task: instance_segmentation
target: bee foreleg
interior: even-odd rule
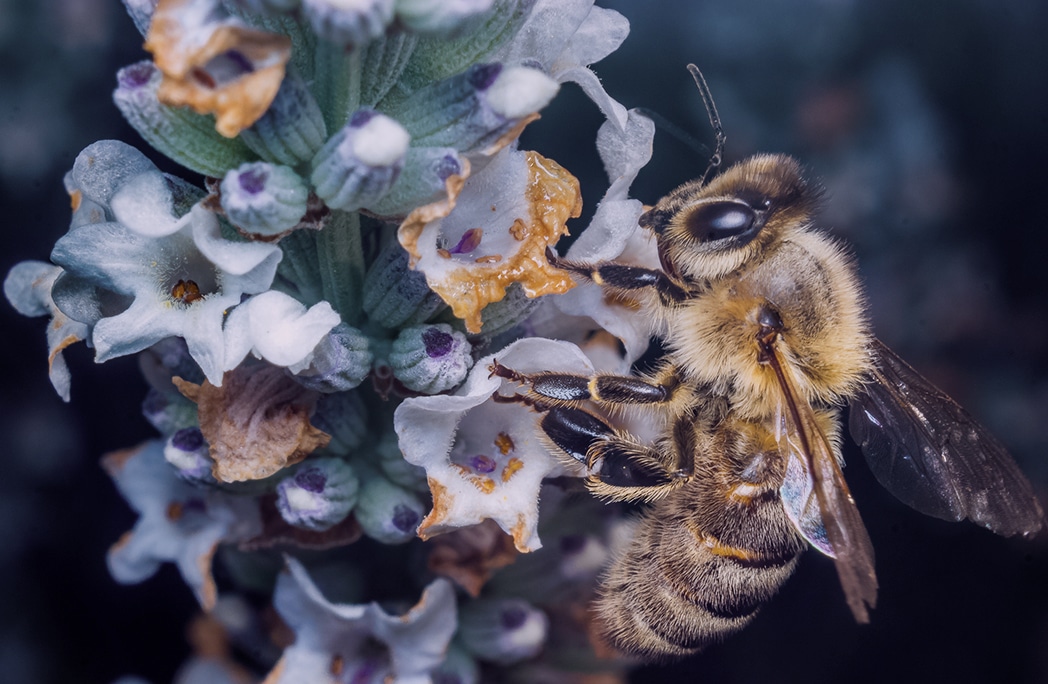
[[[681,302],[688,297],[688,293],[665,273],[659,270],[613,263],[582,264],[561,259],[551,249],[547,248],[546,257],[554,267],[575,273],[586,278],[599,285],[622,290],[634,290],[652,288],[659,294],[663,301]]]
[[[562,402],[592,401],[603,404],[664,404],[672,401],[681,382],[674,373],[664,373],[652,381],[632,376],[608,375],[588,376],[554,372],[520,373],[495,362],[489,367],[492,374],[530,387],[530,392],[544,399]]]

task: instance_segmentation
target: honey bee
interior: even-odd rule
[[[808,545],[833,558],[847,603],[857,621],[866,623],[878,597],[872,543],[842,474],[840,410],[849,404],[849,428],[879,482],[905,503],[926,514],[950,520],[968,519],[1001,535],[1033,535],[1043,528],[1045,516],[1032,488],[1004,447],[963,409],[872,335],[852,257],[813,223],[819,194],[792,157],[758,154],[705,181],[705,176],[677,187],[641,216],[640,225],[656,235],[661,270],[610,263],[582,264],[547,253],[550,263],[598,284],[610,294],[642,299],[656,318],[666,354],[655,370],[647,375],[576,375],[552,372],[522,373],[493,362],[491,373],[525,386],[524,393],[496,398],[525,403],[540,411],[539,428],[555,451],[586,466],[588,489],[607,500],[650,503],[635,523],[633,536],[602,578],[594,608],[600,638],[616,649],[650,662],[687,656],[743,628],[792,573]],[[664,428],[652,443],[639,440],[605,417],[623,406],[648,407]],[[724,138],[700,73],[690,65],[718,134],[716,161]]]

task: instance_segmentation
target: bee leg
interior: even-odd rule
[[[628,435],[617,430],[596,416],[580,408],[565,406],[553,406],[546,411],[540,422],[540,427],[553,444],[569,456],[590,468],[597,468],[589,477],[590,486],[600,495],[621,500],[644,498],[649,494],[661,496],[667,486],[681,484],[691,478],[692,463],[683,463],[675,442],[669,450],[676,459],[678,467],[674,468],[666,463],[666,455],[654,447],[639,443]]]
[[[631,376],[605,375],[588,376],[554,372],[520,373],[502,365],[496,360],[490,366],[491,374],[525,385],[530,385],[530,393],[544,399],[563,402],[590,401],[606,404],[663,404],[671,401],[680,382],[673,372],[663,373],[653,381]]]
[[[547,260],[553,266],[582,276],[599,285],[624,290],[634,290],[648,288],[654,288],[659,294],[663,301],[680,302],[688,297],[687,292],[662,271],[658,270],[612,263],[604,263],[592,265],[581,264],[564,260],[555,254],[551,249],[547,247],[546,254]]]

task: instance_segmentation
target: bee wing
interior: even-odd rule
[[[858,622],[869,622],[868,609],[875,606],[878,586],[875,573],[873,547],[863,522],[845,481],[833,447],[817,423],[815,414],[810,405],[797,391],[792,369],[772,343],[764,347],[765,357],[774,370],[782,393],[779,430],[779,447],[787,462],[787,473],[780,491],[787,513],[799,531],[818,548],[834,558],[836,569],[849,606]]]
[[[824,554],[832,558],[836,558],[836,554],[831,546],[822,517],[808,463],[803,447],[797,440],[797,431],[788,428],[784,408],[780,403],[776,418],[776,437],[786,464],[783,482],[779,490],[780,497],[787,514],[794,526],[810,544]]]
[[[851,400],[849,426],[852,437],[861,447],[871,470],[882,485],[906,504],[928,515],[954,521],[967,518],[1001,535],[1032,535],[1044,527],[1044,513],[1031,485],[1004,447],[964,409],[921,375],[882,343],[875,340],[871,348],[874,364],[870,380],[862,392]]]

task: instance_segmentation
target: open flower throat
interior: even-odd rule
[[[481,311],[486,305],[502,300],[510,283],[520,283],[528,297],[565,293],[575,285],[568,273],[550,266],[545,255],[546,249],[555,245],[560,237],[568,234],[566,220],[580,216],[582,204],[578,181],[559,164],[536,153],[508,150],[491,163],[492,169],[469,179],[447,216],[433,218],[425,206],[414,212],[399,226],[398,239],[412,257],[412,265],[425,273],[429,285],[452,309],[453,314],[465,320],[468,332],[477,333],[481,330]],[[487,185],[493,177],[521,192],[519,198],[507,197],[503,203],[483,205],[484,200],[496,196]]]

